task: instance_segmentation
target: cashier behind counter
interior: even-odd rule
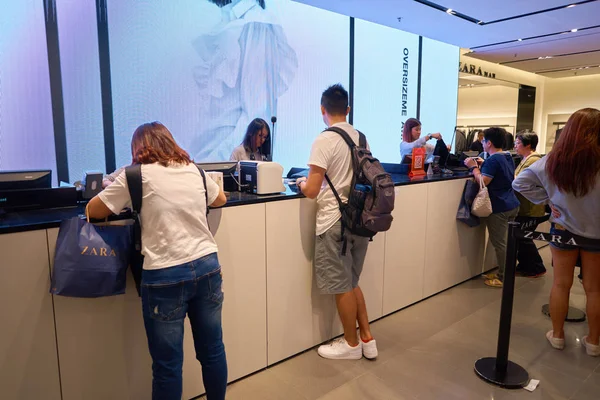
[[[402,141],[400,144],[401,162],[408,156],[412,155],[413,148],[425,148],[427,157],[425,161],[429,163],[433,161],[434,152],[437,147],[426,142],[434,138],[438,140],[439,144],[445,146],[442,139],[442,135],[439,133],[431,133],[425,136],[421,137],[422,126],[420,121],[415,118],[409,118],[404,125],[402,135]],[[449,151],[451,146],[446,146]]]
[[[270,160],[271,140],[271,134],[269,126],[266,121],[260,118],[256,118],[248,125],[246,133],[241,144],[234,149],[230,157],[230,161],[265,161]]]

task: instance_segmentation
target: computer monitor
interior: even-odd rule
[[[33,170],[31,171],[0,171],[0,190],[12,190],[35,189],[51,188],[52,178],[52,170]]]
[[[221,162],[217,162],[195,163],[205,171],[209,171],[222,172],[224,176],[228,176],[236,172],[237,165],[237,161],[225,161]]]
[[[205,171],[210,172],[212,171],[217,172],[223,172],[223,187],[224,191],[229,192],[238,191],[239,187],[234,176],[236,173],[238,162],[236,161],[224,161],[222,162],[215,162],[197,163],[195,164]]]

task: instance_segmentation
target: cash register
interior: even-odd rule
[[[52,188],[52,170],[34,170],[32,171],[4,171],[0,172],[0,216],[5,213],[25,210],[44,209],[67,207],[73,207],[77,205],[77,192],[75,186]]]
[[[242,190],[259,195],[264,195],[285,192],[285,187],[283,183],[283,167],[279,164],[274,162],[256,161],[239,161],[239,172],[240,186]]]

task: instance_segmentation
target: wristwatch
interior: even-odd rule
[[[475,170],[474,169],[478,168],[478,166],[472,166],[474,167],[470,167],[468,170],[469,173],[471,173]]]
[[[430,134],[428,135],[429,139],[427,140],[431,140],[432,138],[432,134]]]

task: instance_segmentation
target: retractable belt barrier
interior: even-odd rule
[[[559,234],[553,234],[535,231],[528,229],[548,220],[550,215],[538,218],[532,218],[528,221],[523,223],[509,222],[506,262],[501,304],[498,341],[496,357],[488,357],[477,360],[475,364],[475,371],[482,379],[505,388],[520,388],[525,386],[529,380],[528,372],[516,363],[508,360],[515,282],[515,277],[518,247],[520,241],[529,239],[553,243],[591,248],[600,250],[600,240],[589,239],[566,232]]]

